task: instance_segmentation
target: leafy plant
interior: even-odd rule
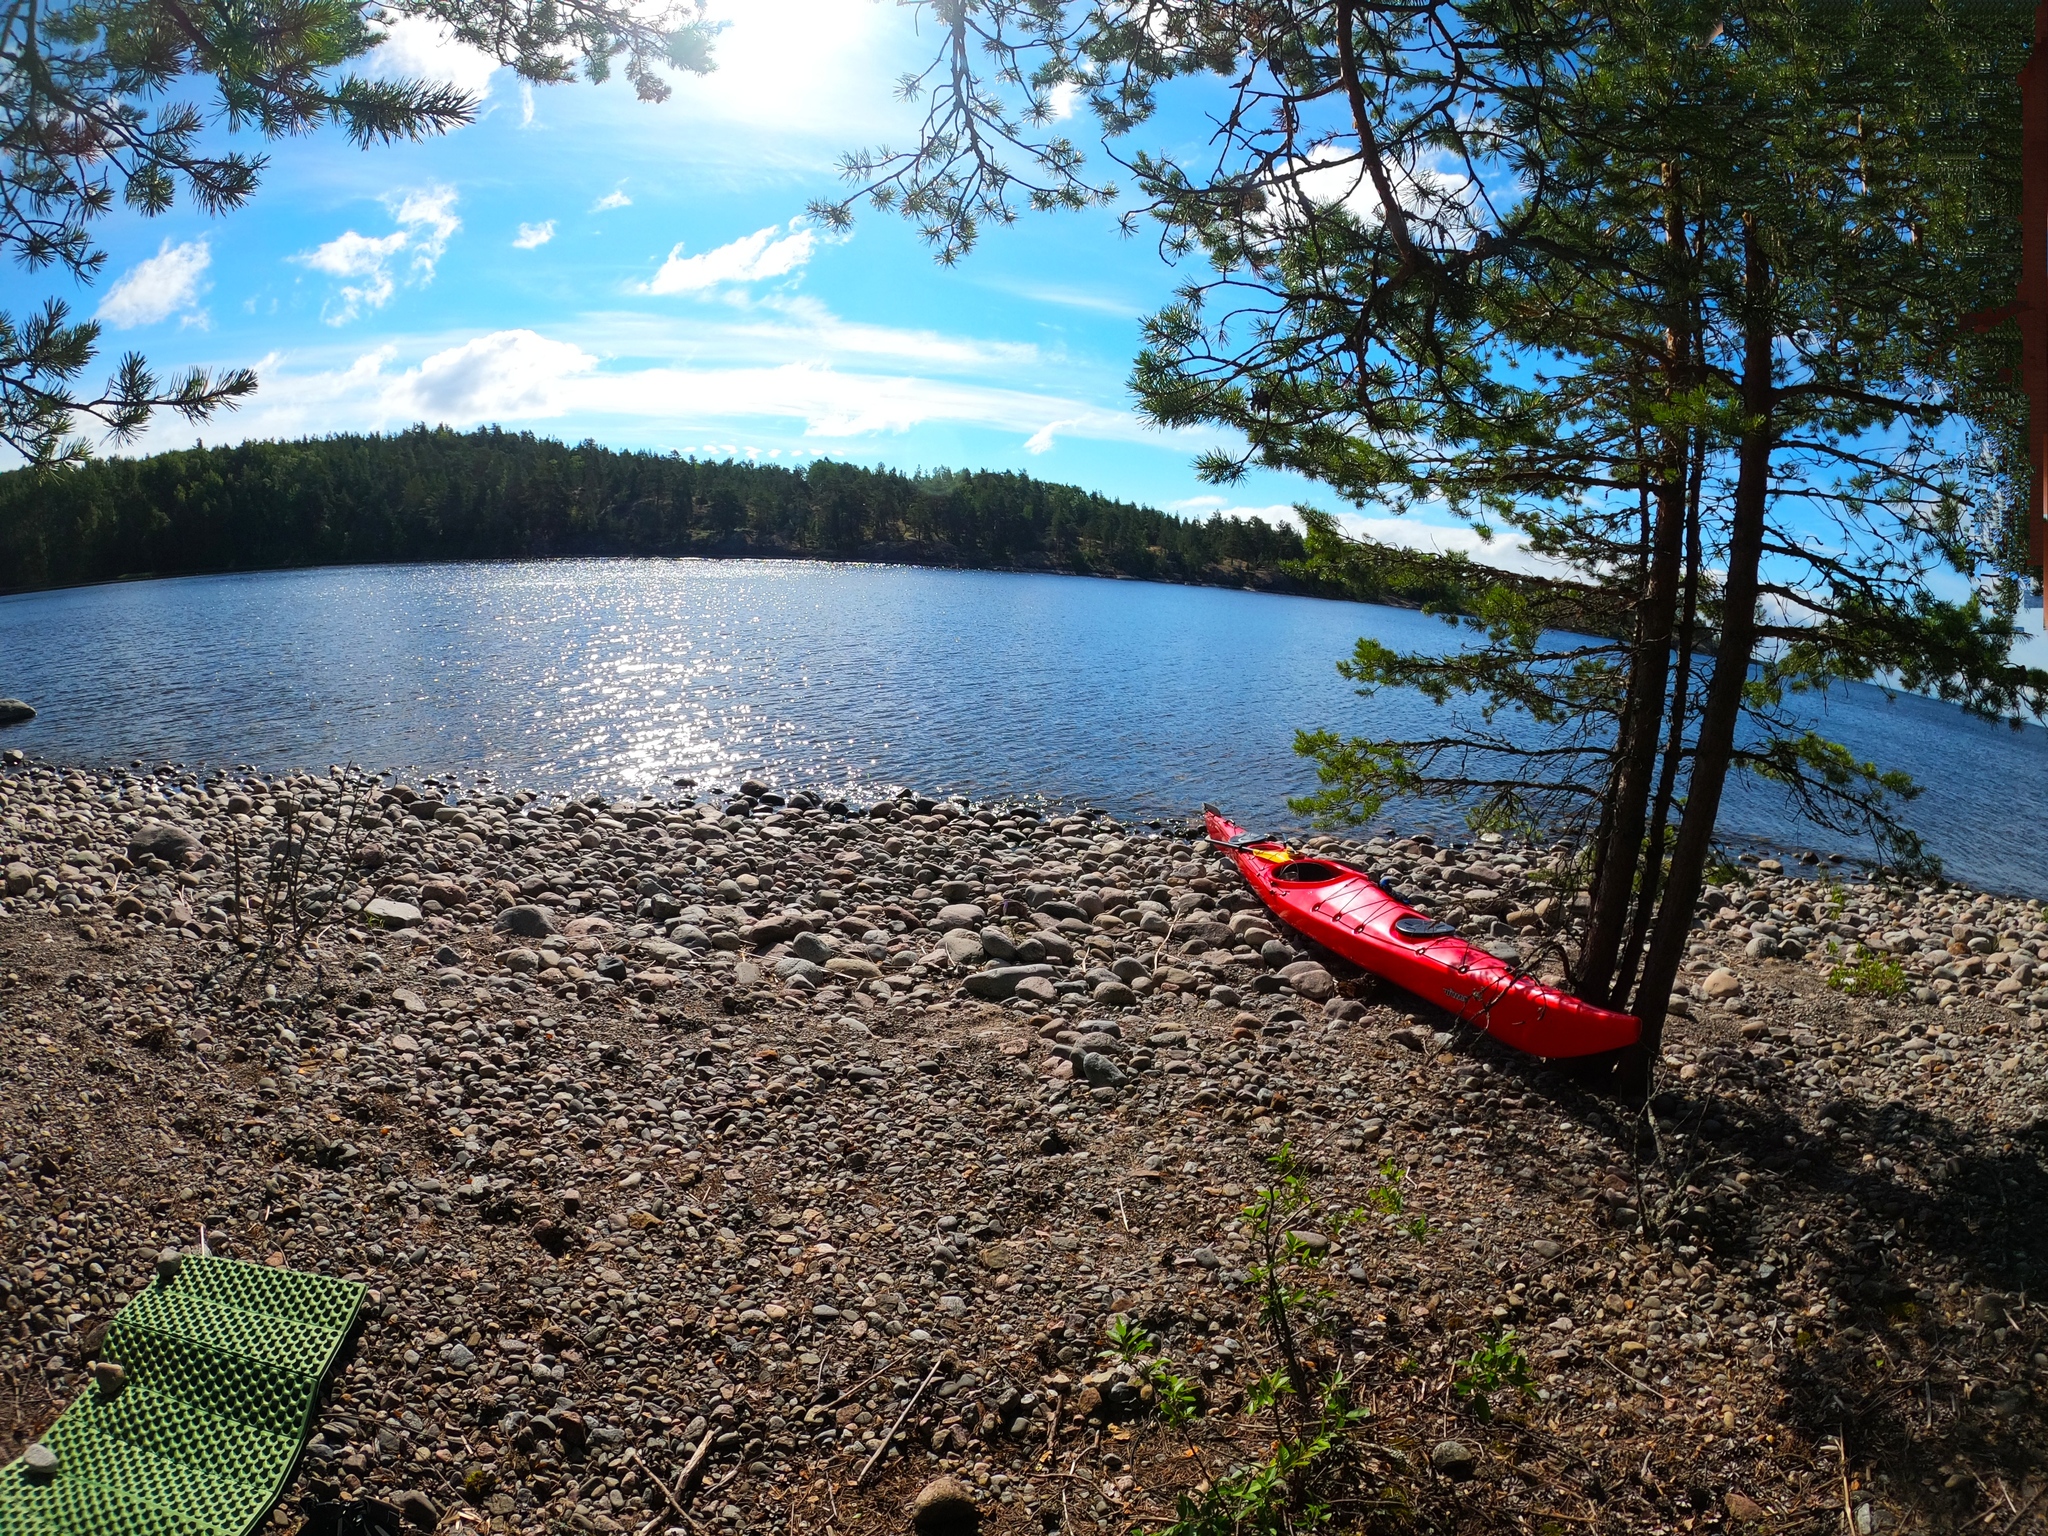
[[[1511,1329],[1495,1335],[1455,1367],[1451,1389],[1460,1398],[1470,1402],[1477,1417],[1483,1422],[1492,1419],[1490,1396],[1505,1388],[1517,1390],[1525,1397],[1533,1395],[1534,1381],[1526,1356],[1515,1342],[1516,1336]]]
[[[1288,1145],[1270,1157],[1271,1181],[1242,1212],[1258,1260],[1249,1273],[1262,1298],[1259,1315],[1280,1362],[1248,1385],[1243,1406],[1250,1415],[1270,1415],[1275,1429],[1273,1451],[1262,1461],[1233,1468],[1211,1482],[1178,1497],[1175,1517],[1160,1536],[1270,1536],[1350,1525],[1402,1499],[1375,1480],[1368,1457],[1377,1452],[1398,1466],[1399,1459],[1366,1441],[1363,1431],[1372,1413],[1354,1399],[1351,1383],[1340,1369],[1318,1381],[1302,1349],[1303,1337],[1324,1327],[1333,1296],[1316,1281],[1327,1255],[1309,1225],[1315,1205],[1304,1167]],[[1402,1170],[1388,1160],[1368,1198],[1371,1210],[1390,1217],[1403,1211]],[[1352,1210],[1341,1224],[1364,1224],[1368,1211]]]
[[[1827,980],[1829,986],[1850,996],[1894,999],[1905,994],[1911,983],[1897,959],[1887,955],[1865,954],[1851,966],[1839,964],[1831,968]]]
[[[1717,887],[1733,885],[1746,886],[1754,885],[1754,878],[1738,864],[1725,858],[1718,851],[1711,855],[1703,869],[1702,878],[1706,885]]]
[[[1162,1421],[1171,1427],[1178,1427],[1194,1417],[1199,1406],[1199,1396],[1194,1383],[1188,1378],[1158,1365],[1150,1371],[1150,1380],[1155,1392]]]
[[[1156,1351],[1159,1342],[1141,1326],[1127,1316],[1120,1314],[1113,1318],[1107,1330],[1107,1347],[1099,1352],[1099,1358],[1130,1364]]]
[[[1323,1264],[1327,1237],[1321,1246],[1306,1241],[1315,1207],[1302,1164],[1289,1144],[1283,1144],[1268,1160],[1274,1176],[1255,1200],[1242,1209],[1244,1228],[1257,1258],[1247,1271],[1250,1282],[1260,1295],[1259,1315],[1275,1337],[1289,1384],[1298,1397],[1307,1395],[1308,1374],[1296,1325],[1319,1326],[1330,1294],[1314,1281]]]
[[[1399,1215],[1405,1207],[1402,1185],[1405,1179],[1405,1171],[1390,1159],[1384,1159],[1380,1165],[1377,1180],[1367,1191],[1367,1201],[1373,1210],[1383,1215]]]
[[[1157,1409],[1164,1423],[1177,1427],[1194,1417],[1201,1403],[1195,1382],[1171,1369],[1163,1359],[1157,1358],[1161,1341],[1128,1316],[1120,1314],[1112,1319],[1106,1331],[1107,1346],[1098,1352],[1098,1358],[1134,1368],[1139,1378],[1152,1389]]]
[[[1160,1536],[1271,1536],[1330,1527],[1341,1517],[1338,1500],[1374,1502],[1355,1477],[1356,1435],[1370,1417],[1370,1410],[1352,1401],[1349,1382],[1339,1371],[1315,1400],[1315,1413],[1303,1434],[1283,1436],[1268,1460],[1230,1470],[1203,1489],[1178,1496],[1175,1519]],[[1283,1379],[1273,1386],[1275,1400],[1289,1391]]]

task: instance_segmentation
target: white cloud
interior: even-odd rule
[[[165,238],[157,255],[141,262],[114,284],[96,311],[98,317],[121,329],[158,323],[181,311],[193,311],[207,286],[201,281],[210,263],[210,248],[205,239],[175,245]],[[188,313],[188,322],[198,318]]]
[[[331,326],[345,324],[366,310],[382,307],[395,292],[395,281],[388,267],[389,259],[405,247],[409,237],[403,230],[384,237],[366,237],[352,230],[293,259],[335,277],[361,280],[340,285],[335,301],[323,307],[323,317]]]
[[[563,408],[563,385],[596,367],[596,359],[572,344],[551,341],[527,329],[495,332],[431,356],[400,380],[398,394],[411,400],[421,416],[432,419],[477,420],[554,415]]]
[[[1072,118],[1082,89],[1074,82],[1064,81],[1055,85],[1048,94],[1047,103],[1051,119],[1055,121],[1063,121]]]
[[[749,283],[791,274],[808,263],[817,246],[817,233],[800,219],[792,220],[785,235],[774,225],[699,255],[685,258],[683,243],[676,244],[658,272],[640,291],[655,294],[698,292],[725,285]]]
[[[1463,553],[1480,565],[1529,574],[1574,575],[1563,563],[1530,552],[1527,537],[1515,531],[1496,531],[1491,539],[1483,539],[1469,524],[1428,522],[1419,517],[1369,516],[1351,511],[1338,511],[1338,524],[1351,536],[1386,546],[1432,553]],[[1246,505],[1218,495],[1202,495],[1169,502],[1164,510],[1183,516],[1258,518],[1268,523],[1299,528],[1302,522],[1293,504]]]
[[[1025,450],[1034,455],[1042,455],[1056,446],[1056,433],[1080,424],[1072,420],[1058,420],[1047,423],[1027,438],[1024,444]]]
[[[1325,144],[1301,159],[1279,161],[1265,175],[1262,183],[1271,199],[1262,217],[1267,226],[1280,229],[1305,218],[1310,209],[1341,205],[1362,224],[1376,224],[1381,216],[1381,201],[1363,158],[1352,148]],[[1470,215],[1480,195],[1480,185],[1452,161],[1438,166],[1390,167],[1390,177],[1397,196],[1409,210],[1427,209],[1434,218],[1453,222]]]
[[[1094,439],[1192,447],[1203,438],[1151,430],[1130,413],[1051,393],[854,367],[842,369],[813,361],[606,365],[588,347],[597,347],[580,321],[572,344],[522,329],[491,332],[443,345],[409,368],[390,345],[355,357],[340,367],[300,371],[279,357],[264,361],[265,391],[235,422],[236,431],[251,437],[299,435],[308,431],[375,430],[422,420],[461,424],[515,418],[572,418],[582,430],[602,432],[604,423],[654,422],[665,432],[713,433],[738,441],[793,434],[819,441],[873,438],[940,423],[1025,436],[1052,420],[1063,434]],[[633,353],[646,356],[644,339]]]
[[[452,210],[457,199],[456,189],[443,185],[383,199],[400,228],[389,235],[370,237],[352,230],[292,259],[302,264],[346,281],[338,288],[335,300],[323,308],[323,318],[331,325],[342,325],[389,302],[396,289],[393,261],[403,252],[410,250],[412,281],[421,285],[431,280],[450,239],[461,227]]]
[[[620,189],[616,189],[597,200],[592,206],[591,212],[600,212],[630,206],[633,200]]]
[[[1242,518],[1259,518],[1270,523],[1279,523],[1298,527],[1301,521],[1292,504],[1272,504],[1257,506],[1235,503],[1220,495],[1201,495],[1169,502],[1164,510],[1184,517],[1201,517],[1230,516]]]
[[[400,16],[389,22],[371,59],[373,73],[382,79],[417,79],[447,84],[480,101],[488,96],[492,76],[499,66],[494,59],[456,40],[450,28],[438,20],[422,16]]]
[[[530,83],[522,80],[520,88],[521,118],[520,125],[523,128],[532,126],[536,114],[536,101],[535,94]]]
[[[395,221],[409,231],[412,239],[413,268],[416,279],[423,283],[431,280],[437,263],[449,241],[462,225],[452,211],[458,195],[454,187],[442,185],[407,193],[400,200],[394,214]]]
[[[1412,518],[1339,513],[1339,522],[1347,532],[1383,545],[1434,553],[1465,553],[1477,564],[1525,573],[1551,576],[1573,574],[1565,564],[1531,552],[1527,537],[1514,531],[1496,532],[1490,540],[1484,539],[1471,527],[1462,523],[1447,525],[1419,521]]]
[[[557,222],[551,219],[538,224],[521,223],[513,244],[516,249],[534,249],[549,242],[554,236]]]
[[[918,370],[999,371],[1007,375],[1045,364],[1048,356],[1032,343],[1002,342],[845,320],[808,295],[779,293],[745,309],[743,319],[682,322],[670,327],[678,345],[700,353],[708,347],[720,349],[725,356],[752,362],[771,357],[794,362],[852,358],[885,359],[914,365]],[[635,346],[661,332],[645,316],[619,317],[621,346]]]
[[[990,288],[1041,304],[1075,309],[1108,315],[1123,319],[1135,319],[1145,313],[1145,307],[1137,302],[1092,290],[1061,285],[993,277],[981,279]]]

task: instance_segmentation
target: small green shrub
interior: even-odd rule
[[[1471,1404],[1477,1417],[1483,1422],[1491,1419],[1491,1396],[1504,1388],[1516,1390],[1526,1397],[1533,1394],[1534,1380],[1527,1358],[1517,1344],[1515,1332],[1508,1330],[1495,1335],[1455,1368],[1452,1385],[1454,1393]]]
[[[1892,956],[1866,953],[1853,966],[1835,965],[1828,975],[1828,985],[1851,996],[1894,999],[1908,992],[1910,983],[1902,965]]]
[[[1383,1215],[1399,1215],[1405,1207],[1405,1199],[1402,1188],[1406,1172],[1388,1158],[1382,1161],[1378,1171],[1379,1177],[1367,1192],[1367,1202],[1373,1210]]]
[[[1142,1327],[1123,1314],[1113,1318],[1107,1330],[1107,1347],[1098,1353],[1105,1361],[1113,1359],[1125,1364],[1130,1364],[1157,1350],[1157,1341]]]
[[[1327,1222],[1320,1220],[1301,1160],[1285,1145],[1268,1160],[1273,1172],[1266,1186],[1241,1212],[1256,1260],[1247,1273],[1261,1297],[1259,1316],[1278,1361],[1247,1387],[1243,1406],[1247,1414],[1270,1416],[1274,1435],[1266,1459],[1233,1467],[1197,1491],[1179,1495],[1176,1517],[1158,1536],[1300,1536],[1320,1530],[1362,1528],[1363,1523],[1406,1506],[1406,1495],[1386,1480],[1375,1459],[1391,1455],[1364,1436],[1372,1410],[1359,1402],[1341,1369],[1324,1375],[1312,1365],[1304,1348],[1308,1335],[1328,1332],[1334,1294],[1321,1282],[1328,1263],[1320,1245],[1304,1239],[1315,1233],[1366,1227],[1373,1215],[1397,1217],[1405,1210],[1403,1169],[1384,1161],[1364,1207]],[[1170,1381],[1155,1370],[1152,1380],[1164,1416],[1173,1413]]]

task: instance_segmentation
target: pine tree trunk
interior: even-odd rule
[[[1663,726],[1678,595],[1686,500],[1685,466],[1682,448],[1675,469],[1659,481],[1654,499],[1656,510],[1625,709],[1617,744],[1618,763],[1610,799],[1588,927],[1578,966],[1581,995],[1600,1006],[1607,1004],[1638,878],[1644,833]]]
[[[1663,431],[1659,471],[1654,490],[1655,522],[1650,538],[1623,717],[1616,738],[1617,763],[1596,866],[1597,880],[1578,969],[1581,996],[1604,1007],[1616,997],[1620,955],[1636,901],[1653,899],[1655,872],[1644,867],[1644,838],[1665,724],[1684,541],[1690,507],[1690,434],[1680,428]],[[1666,400],[1688,386],[1692,373],[1694,328],[1677,273],[1667,273],[1666,282],[1678,290],[1664,334],[1661,363]],[[1661,170],[1668,195],[1662,212],[1668,255],[1687,251],[1686,228],[1673,167],[1667,163]],[[1626,969],[1634,969],[1633,945]]]
[[[1662,888],[1665,847],[1681,761],[1685,752],[1702,558],[1699,515],[1705,453],[1704,433],[1694,431],[1685,508],[1686,547],[1681,614],[1675,638],[1676,667],[1667,714],[1667,737],[1651,814],[1640,883],[1629,938],[1620,961],[1617,982],[1611,993],[1615,1003],[1624,1004],[1631,994]]]
[[[1673,849],[1671,866],[1638,990],[1643,1031],[1637,1054],[1644,1083],[1660,1052],[1669,994],[1685,951],[1730,765],[1756,639],[1760,557],[1764,538],[1774,437],[1772,371],[1774,330],[1769,304],[1770,272],[1753,222],[1745,231],[1745,277],[1744,356],[1741,389],[1745,427],[1738,445],[1738,466],[1725,583],[1722,633],[1701,719],[1685,807]]]

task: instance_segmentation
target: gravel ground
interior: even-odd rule
[[[2048,1034],[2032,972],[2048,942],[2041,905],[1751,864],[1700,929],[1651,1112],[1639,1115],[1323,956],[1298,952],[1184,826],[1125,826],[1060,807],[898,800],[861,808],[755,792],[715,802],[567,803],[454,782],[352,789],[345,777],[64,772],[13,761],[0,771],[0,1154],[8,1198],[0,1224],[0,1459],[20,1451],[84,1382],[94,1334],[170,1244],[363,1279],[373,1311],[293,1490],[408,1494],[421,1521],[506,1531],[897,1529],[930,1478],[956,1475],[999,1533],[1159,1528],[1179,1491],[1269,1450],[1271,1422],[1245,1410],[1245,1387],[1275,1362],[1250,1289],[1242,1211],[1285,1142],[1332,1222],[1398,1185],[1404,1210],[1345,1226],[1327,1256],[1334,1296],[1311,1364],[1351,1375],[1376,1414],[1362,1480],[1404,1492],[1379,1524],[1450,1530],[2046,1530]],[[1392,839],[1331,845],[1386,871],[1412,898],[1531,961],[1563,915],[1546,850]],[[236,932],[268,850],[306,847],[295,911],[325,913],[300,962],[263,968]],[[1099,1353],[1118,1314],[1140,1320],[1202,1394],[1203,1414],[1174,1428]],[[1490,1417],[1455,1390],[1456,1364],[1506,1331],[1531,1366],[1528,1391],[1494,1391]]]

